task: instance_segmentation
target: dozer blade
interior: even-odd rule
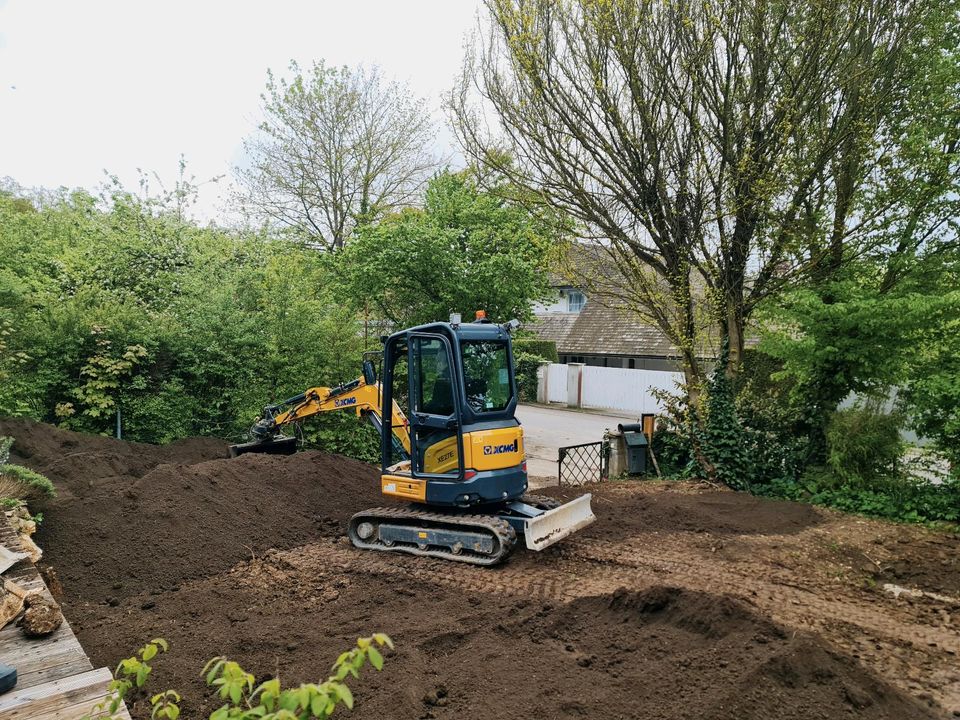
[[[296,452],[297,444],[297,437],[279,436],[268,440],[257,440],[250,442],[230,446],[230,456],[233,457],[248,453],[277,454],[289,455]]]
[[[592,495],[588,493],[578,498],[537,516],[526,520],[524,532],[527,547],[532,550],[539,551],[563,539],[594,522],[596,518],[590,506]]]

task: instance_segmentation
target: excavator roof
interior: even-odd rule
[[[417,333],[440,333],[452,338],[486,340],[506,339],[510,336],[508,331],[504,326],[489,322],[476,322],[453,324],[446,322],[439,322],[427,324],[405,329],[392,335],[394,337]]]

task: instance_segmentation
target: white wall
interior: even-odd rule
[[[651,394],[651,389],[656,389],[677,392],[677,383],[684,381],[682,373],[662,371],[620,368],[609,368],[579,365],[550,364],[544,376],[547,382],[546,397],[549,402],[560,402],[577,407],[613,410],[632,414],[655,413],[661,410],[660,402]],[[580,372],[579,383],[576,376]]]

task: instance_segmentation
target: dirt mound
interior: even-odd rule
[[[126,442],[112,438],[69,431],[24,419],[0,419],[0,436],[12,436],[15,440],[11,454],[12,461],[27,466],[44,473],[58,484],[58,488],[72,492],[76,486],[89,486],[91,482],[99,483],[106,477],[140,477],[158,464],[171,462],[190,464],[229,456],[228,447],[224,441],[213,438],[190,438],[178,440],[165,446]]]
[[[215,460],[192,465],[159,464],[138,478],[110,473],[84,483],[73,483],[70,497],[59,498],[50,504],[38,540],[48,551],[44,561],[60,568],[60,578],[69,592],[91,602],[111,601],[147,590],[157,592],[180,586],[183,582],[229,569],[232,565],[271,548],[288,548],[341,534],[351,514],[380,501],[377,474],[369,465],[317,452],[305,452],[292,457],[245,455],[237,459]],[[115,469],[118,458],[111,456],[99,464],[100,472]]]
[[[47,474],[57,487],[58,496],[43,508],[46,518],[36,538],[45,550],[45,563],[57,567],[68,595],[89,602],[112,602],[140,592],[161,592],[190,580],[223,571],[270,548],[288,548],[342,533],[347,519],[357,511],[382,502],[376,471],[367,464],[317,452],[306,452],[290,457],[248,454],[236,459],[226,459],[229,453],[225,442],[209,438],[188,438],[161,447],[66,431],[21,419],[0,421],[0,435],[14,436],[14,460]]]
[[[390,633],[398,645],[381,674],[368,672],[353,685],[357,703],[351,718],[471,718],[497,720],[520,717],[562,718],[566,717],[745,720],[828,718],[928,718],[936,716],[807,634],[789,632],[755,614],[748,605],[728,597],[658,586],[639,592],[625,590],[560,605],[441,586],[412,579],[402,582],[374,573],[352,575],[334,567],[306,578],[299,576],[278,552],[219,577],[209,578],[156,598],[133,597],[117,608],[98,606],[85,619],[80,638],[97,659],[115,659],[117,645],[134,646],[145,637],[161,634],[172,642],[172,652],[156,662],[156,685],[184,690],[186,717],[205,717],[215,706],[196,672],[209,655],[226,654],[263,679],[279,671],[285,683],[311,681],[323,676],[330,661],[357,636],[375,629]],[[134,706],[134,717],[148,717],[145,702]]]
[[[333,659],[360,635],[383,630],[398,642],[383,673],[369,673],[353,684],[358,705],[350,717],[461,718],[569,717],[739,720],[755,718],[934,718],[934,714],[816,636],[785,629],[764,617],[753,605],[705,585],[677,588],[684,583],[634,571],[637,549],[669,541],[690,544],[690,557],[666,557],[652,574],[702,561],[700,533],[726,534],[723,543],[757,543],[762,535],[790,534],[791,549],[803,528],[820,524],[825,517],[809,507],[720,492],[638,491],[635,485],[612,483],[595,490],[596,523],[563,547],[535,556],[522,549],[504,566],[488,570],[421,558],[355,551],[343,538],[346,520],[357,510],[383,503],[374,467],[323,452],[217,459],[226,449],[217,441],[191,439],[161,448],[69,433],[22,421],[5,421],[0,430],[17,438],[18,461],[51,475],[61,494],[48,506],[38,539],[64,588],[63,610],[96,666],[113,666],[151,637],[167,637],[173,649],[157,661],[151,689],[173,687],[184,692],[184,718],[204,718],[216,706],[197,676],[207,658],[226,653],[262,680],[280,671],[286,684],[323,678]],[[626,536],[635,544],[623,566],[615,564]],[[149,718],[149,706],[143,698],[133,704],[134,718]],[[581,593],[550,595],[558,587],[581,588]]]
[[[639,593],[621,589],[611,595],[576,600],[539,623],[546,638],[561,644],[598,678],[612,673],[630,693],[619,696],[626,716],[657,718],[776,718],[847,717],[894,718],[930,717],[929,711],[869,674],[853,660],[835,652],[815,636],[787,631],[757,614],[747,604],[733,598],[671,587],[655,586]],[[582,702],[585,711],[609,698],[599,687],[591,702]]]
[[[659,531],[666,532],[699,532],[721,535],[792,534],[821,523],[823,516],[817,509],[809,505],[770,499],[729,491],[709,491],[685,494],[668,492],[635,493],[633,483],[609,483],[589,488],[595,495],[594,509],[599,521],[587,533],[599,537],[628,536],[637,532]],[[545,488],[536,492],[566,499],[583,494],[583,488]]]

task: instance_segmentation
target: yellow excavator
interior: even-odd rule
[[[283,430],[319,413],[351,409],[377,427],[381,437],[381,492],[387,496],[406,501],[409,505],[374,508],[355,514],[348,523],[348,534],[355,547],[439,557],[480,565],[494,565],[509,554],[522,534],[529,549],[540,551],[594,522],[590,493],[563,504],[553,499],[529,495],[522,427],[516,418],[517,394],[511,334],[520,324],[515,320],[502,324],[491,323],[480,310],[475,321],[463,324],[455,314],[450,320],[402,330],[383,339],[382,378],[378,381],[373,360],[364,358],[362,377],[336,387],[316,387],[276,405],[267,406],[251,429],[252,441],[230,447],[233,456],[251,452],[294,452],[298,438],[282,434]]]

